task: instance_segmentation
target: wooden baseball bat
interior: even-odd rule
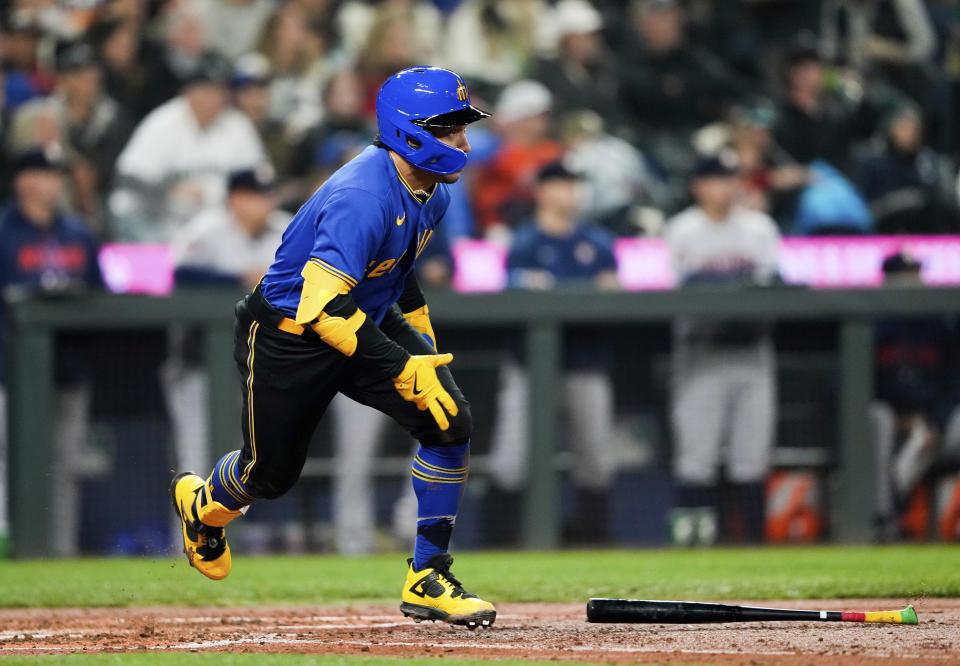
[[[625,599],[593,598],[587,603],[587,621],[595,623],[715,623],[738,622],[785,621],[877,622],[881,623],[918,624],[917,616],[912,604],[900,611],[876,611],[866,612],[783,609],[685,601],[638,600]]]

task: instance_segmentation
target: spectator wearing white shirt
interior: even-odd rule
[[[180,227],[202,210],[222,204],[225,196],[227,176],[230,172],[259,165],[265,161],[264,149],[254,126],[246,116],[228,105],[228,84],[231,74],[230,66],[215,55],[206,56],[205,63],[186,84],[180,95],[154,110],[139,125],[118,159],[116,174],[116,186],[108,201],[116,235],[121,239],[144,242],[168,242]]]

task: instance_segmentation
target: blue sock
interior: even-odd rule
[[[215,466],[207,482],[212,489],[211,495],[213,500],[222,504],[230,510],[237,510],[252,503],[255,499],[240,480],[242,471],[239,469],[240,451],[236,450],[227,454],[220,459]]]
[[[412,464],[413,485],[418,501],[418,526],[413,561],[414,570],[421,570],[432,556],[447,551],[468,471],[469,443],[458,446],[440,447],[420,446]]]

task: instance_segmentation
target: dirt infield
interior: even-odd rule
[[[911,664],[956,664],[960,653],[960,599],[912,599],[920,619],[919,626],[845,623],[766,623],[703,625],[599,625],[586,623],[584,604],[502,604],[495,628],[473,632],[437,623],[416,624],[400,616],[395,606],[235,608],[161,608],[0,610],[0,655],[86,652],[161,651],[199,651],[476,657],[488,659],[513,658],[549,661],[591,661],[613,663],[805,664],[894,664],[908,658]],[[907,599],[784,602],[763,602],[756,605],[847,610],[887,610],[905,607]]]

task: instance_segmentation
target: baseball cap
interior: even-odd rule
[[[537,184],[555,180],[577,181],[582,180],[582,175],[567,168],[562,161],[555,161],[547,164],[541,168],[536,177]]]
[[[228,192],[232,192],[240,190],[261,193],[265,193],[270,192],[276,185],[274,169],[269,165],[265,164],[255,168],[239,170],[233,172],[228,175],[227,188]]]
[[[553,101],[552,94],[542,83],[531,80],[520,80],[506,86],[501,93],[494,110],[495,117],[501,121],[508,122],[534,117],[549,111]]]
[[[823,59],[815,46],[806,40],[799,40],[791,46],[784,58],[785,65],[788,69],[796,66],[813,62],[823,62]]]
[[[55,67],[57,72],[67,72],[97,66],[97,61],[93,48],[88,44],[84,42],[67,42],[57,46],[55,56]]]
[[[45,146],[37,145],[32,146],[15,155],[11,163],[11,172],[14,177],[25,171],[31,170],[60,171],[64,169],[66,165],[62,148],[57,144],[50,144]]]
[[[922,265],[916,257],[906,251],[901,251],[885,258],[882,264],[882,270],[885,275],[898,274],[908,272],[917,272],[921,270]]]
[[[231,82],[232,88],[241,88],[252,85],[265,85],[270,82],[272,74],[269,61],[263,54],[252,52],[239,57],[235,63]]]
[[[692,173],[692,178],[733,176],[737,175],[739,166],[739,161],[735,153],[729,150],[723,150],[720,153],[702,158],[696,165]]]
[[[558,35],[562,37],[573,34],[591,33],[600,30],[603,24],[601,16],[594,6],[585,0],[561,0],[555,6],[553,14],[553,22]]]
[[[214,52],[208,52],[202,55],[196,68],[188,75],[183,84],[184,88],[197,84],[212,84],[226,87],[231,82],[232,68],[227,60]]]

